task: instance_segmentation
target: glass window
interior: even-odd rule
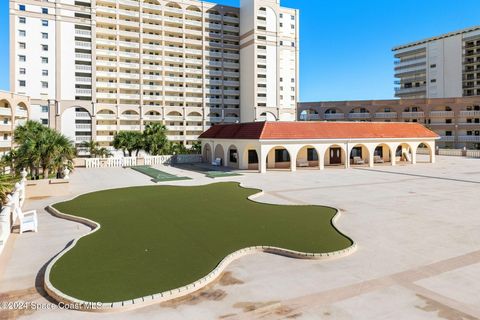
[[[275,162],[290,162],[290,156],[287,150],[285,149],[278,149],[280,150],[275,150]]]
[[[48,14],[48,8],[42,8],[42,14]]]
[[[42,88],[48,88],[48,82],[44,81],[41,81],[41,84]]]
[[[42,70],[42,76],[48,76],[48,70]]]
[[[229,152],[229,161],[233,163],[237,163],[238,159],[238,153],[236,149],[230,149]]]
[[[48,112],[49,110],[49,109],[48,105],[42,105],[41,108],[41,112],[44,113]]]
[[[19,36],[21,37],[25,37],[26,35],[26,31],[24,30],[19,30]]]
[[[48,45],[40,45],[42,46],[42,50],[44,51],[48,51]]]
[[[19,17],[19,23],[24,24],[26,23],[26,18],[24,17]]]
[[[25,87],[26,85],[26,81],[24,80],[19,80],[19,86],[21,87]]]
[[[251,164],[258,164],[258,156],[256,150],[248,150],[248,163]]]
[[[21,62],[25,62],[26,60],[26,56],[24,55],[19,55],[19,61]]]
[[[41,59],[42,63],[46,64],[47,62],[48,64],[48,58],[46,57],[42,57]]]
[[[42,26],[48,26],[48,20],[42,20]]]
[[[48,33],[43,33],[42,31],[42,39],[48,39]]]
[[[48,125],[48,119],[41,119],[41,123],[44,125]]]
[[[19,10],[21,11],[25,11],[26,9],[25,5],[19,5]]]
[[[315,149],[313,148],[308,148],[307,151],[307,161],[318,161],[318,155]]]
[[[19,48],[21,49],[25,49],[26,47],[26,43],[24,42],[19,42]]]
[[[26,73],[26,69],[24,68],[20,68],[19,71],[20,74],[25,75]]]

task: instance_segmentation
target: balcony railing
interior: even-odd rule
[[[350,113],[348,114],[348,118],[353,119],[367,119],[371,118],[371,117],[370,113],[365,112],[363,113]]]
[[[405,118],[419,118],[424,117],[424,112],[402,112],[402,117]]]
[[[468,135],[461,135],[463,136],[459,136],[458,139],[459,141],[468,142],[480,142],[480,136]]]
[[[430,114],[431,117],[454,117],[454,112],[452,111],[431,111]]]
[[[480,117],[480,111],[460,111],[460,116],[465,117]]]
[[[455,141],[455,137],[453,136],[441,136],[441,141],[447,142],[451,142]]]
[[[325,114],[324,117],[327,120],[336,120],[343,119],[345,118],[345,114],[341,113],[328,113],[330,114]]]
[[[376,112],[374,116],[375,118],[384,119],[392,119],[397,118],[398,115],[397,112]]]

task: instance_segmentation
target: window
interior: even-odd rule
[[[21,87],[25,87],[26,85],[26,81],[24,80],[19,80],[19,86]]]
[[[44,125],[48,125],[48,119],[41,119],[41,123]]]
[[[42,35],[42,39],[48,39],[48,33],[41,32],[43,33],[41,33]]]
[[[42,70],[42,76],[48,76],[48,70]]]
[[[431,63],[430,68],[436,68],[436,64],[432,64]]]
[[[290,156],[287,150],[285,149],[278,149],[280,150],[275,150],[275,162],[290,162]]]
[[[26,18],[24,17],[19,17],[19,23],[21,24],[25,24],[26,22]]]
[[[295,92],[293,91],[295,91],[295,87],[291,87],[291,91]]]
[[[45,64],[49,63],[48,62],[48,58],[46,57],[41,57],[41,62]]]
[[[8,118],[3,118],[3,124],[8,124]]]
[[[42,14],[48,14],[48,8],[42,8]]]
[[[44,81],[41,81],[41,84],[42,88],[48,88],[48,82]]]
[[[48,51],[48,45],[41,45],[42,49],[42,51]]]
[[[42,105],[41,107],[41,111],[42,113],[46,113],[50,110],[49,109],[48,105]]]
[[[295,79],[293,78],[291,78],[291,82],[294,83],[295,83]]]
[[[48,26],[48,20],[42,20],[42,26]]]
[[[280,78],[280,82],[283,82],[283,78]]]
[[[291,29],[295,29],[295,25],[292,24],[291,27]]]
[[[258,164],[258,156],[256,150],[248,150],[248,163],[251,164]]]
[[[431,79],[430,82],[432,83],[436,83],[436,79]]]
[[[19,48],[22,49],[26,49],[26,43],[24,42],[19,42]]]
[[[292,15],[291,18],[291,20],[295,20],[295,16]]]
[[[26,9],[25,5],[19,5],[19,10],[21,11],[25,11]]]
[[[19,70],[19,74],[24,75],[26,74],[26,69],[24,68],[20,68]]]
[[[446,131],[445,134],[445,136],[452,136],[452,131]]]
[[[25,62],[26,60],[26,56],[24,55],[20,55],[18,56],[19,58],[20,63],[21,62]]]
[[[230,149],[229,152],[229,161],[233,163],[237,163],[238,159],[238,153],[236,149]]]
[[[283,27],[283,23],[278,24],[281,26],[279,27]]]
[[[318,155],[315,149],[313,148],[308,148],[307,151],[307,161],[318,161]]]
[[[283,18],[283,13],[280,13],[280,18]]]
[[[280,45],[282,46],[283,45],[283,41],[280,41]]]
[[[19,36],[21,37],[25,37],[26,35],[26,31],[24,30],[19,30]]]
[[[452,119],[447,119],[445,121],[447,124],[451,124],[452,123]]]

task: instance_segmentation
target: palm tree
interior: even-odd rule
[[[97,156],[101,158],[107,158],[111,156],[112,156],[112,154],[107,148],[103,147],[102,147],[97,150]]]
[[[144,147],[145,151],[151,155],[155,156],[165,154],[166,149],[168,146],[168,140],[166,134],[167,128],[163,125],[159,124],[155,123],[156,124],[148,124],[145,128],[144,133],[143,131]]]
[[[0,201],[3,205],[6,201],[7,197],[8,194],[12,192],[13,189],[15,184],[18,179],[17,180],[14,176],[2,174],[0,176]]]
[[[88,150],[89,154],[91,158],[95,158],[98,154],[99,147],[99,143],[92,140],[90,141],[84,141],[80,146],[80,147],[85,149]]]
[[[126,157],[128,151],[128,156],[132,156],[134,151],[136,151],[136,156],[143,147],[143,137],[142,133],[135,131],[119,131],[115,136],[113,141],[113,145],[115,149],[122,150]]]

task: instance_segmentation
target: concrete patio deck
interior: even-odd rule
[[[328,169],[324,171],[300,170],[294,173],[275,171],[264,174],[246,173],[242,176],[218,179],[222,181],[240,181],[246,186],[264,189],[265,195],[256,200],[269,203],[330,205],[341,209],[342,214],[337,224],[340,230],[358,242],[358,250],[352,256],[328,261],[304,261],[267,254],[256,254],[239,259],[230,265],[223,277],[213,285],[183,299],[120,314],[96,314],[65,310],[0,310],[0,319],[22,318],[27,319],[178,319],[284,319],[480,319],[480,217],[477,213],[480,206],[480,160],[451,157],[438,157],[436,164],[418,164],[414,166],[355,168],[344,170]],[[67,196],[28,200],[24,208],[39,210],[39,232],[12,236],[0,261],[0,301],[33,301],[41,307],[51,303],[42,294],[42,267],[70,241],[88,231],[86,226],[52,217],[42,209],[48,204],[60,201],[85,192],[136,185],[153,185],[148,177],[132,170],[112,168],[108,169],[78,169],[71,177],[71,194]],[[158,167],[163,171],[193,178],[188,181],[169,182],[170,185],[190,185],[216,182],[200,173],[167,167]]]

